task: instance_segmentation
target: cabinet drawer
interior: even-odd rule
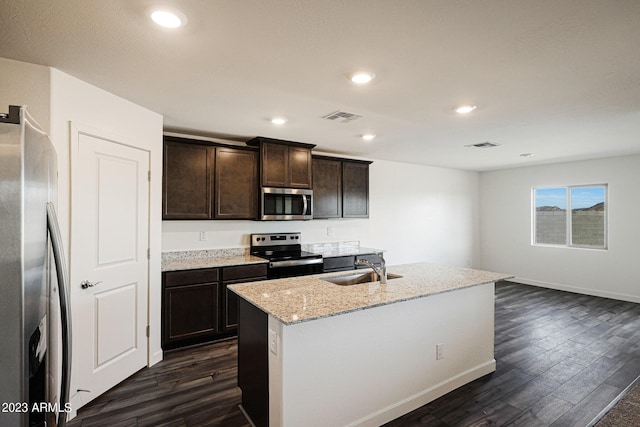
[[[343,270],[350,269],[354,269],[355,260],[355,256],[342,256],[340,257],[332,257],[324,259],[324,271]]]
[[[267,264],[266,263],[262,264],[255,264],[236,266],[228,267],[224,267],[222,273],[222,278],[224,282],[232,281],[236,281],[242,279],[266,278],[267,274]]]
[[[356,261],[360,259],[365,259],[377,266],[381,266],[381,261],[377,254],[367,254],[365,255],[360,255],[356,256]],[[358,269],[368,268],[370,268],[365,265],[360,265],[362,266],[357,266]]]
[[[219,268],[212,268],[210,269],[184,270],[180,271],[164,272],[164,286],[169,287],[205,283],[219,282]]]

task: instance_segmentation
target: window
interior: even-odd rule
[[[607,184],[596,185],[553,187],[541,187],[533,189],[534,210],[533,215],[533,244],[542,245],[553,245],[603,249],[607,248]]]

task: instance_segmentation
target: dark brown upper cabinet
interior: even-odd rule
[[[342,217],[342,161],[338,159],[322,158],[314,156],[312,161],[313,167],[313,212],[314,218],[322,219]]]
[[[314,219],[339,218],[367,218],[369,214],[369,169],[370,161],[364,161],[318,156],[313,156],[313,189]]]
[[[255,149],[242,147],[216,146],[205,142],[165,136],[163,183],[163,219],[253,219],[257,218],[258,178],[258,153]]]
[[[258,164],[258,154],[254,151],[225,147],[216,147],[215,166],[215,219],[256,219],[258,212],[257,206],[258,198],[258,182],[257,178]]]
[[[247,142],[248,146],[260,146],[260,176],[261,186],[266,187],[297,188],[310,189],[312,182],[312,173],[311,150],[315,145],[294,142],[262,137],[256,137]]]
[[[163,179],[163,219],[212,219],[213,207],[211,195],[215,152],[212,146],[199,145],[170,141],[165,141],[164,148]]]
[[[343,200],[343,218],[367,218],[369,215],[369,164],[372,162],[357,161],[343,161],[342,166]]]

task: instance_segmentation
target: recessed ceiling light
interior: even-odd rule
[[[376,135],[371,133],[367,133],[362,135],[362,139],[366,141],[370,141],[374,139],[376,136]]]
[[[374,79],[375,75],[375,74],[369,72],[361,71],[362,72],[358,72],[351,75],[351,81],[354,83],[362,85],[362,84],[366,84],[370,82]]]
[[[186,24],[186,16],[178,11],[172,11],[165,9],[156,9],[150,12],[151,19],[157,24],[163,27],[168,28],[178,28]]]
[[[287,119],[283,117],[274,117],[273,119],[272,117],[271,123],[275,125],[282,125],[286,123],[287,121]]]
[[[473,111],[477,108],[475,105],[461,105],[459,106],[454,108],[457,113],[461,114],[465,114],[469,113]]]

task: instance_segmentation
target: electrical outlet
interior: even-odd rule
[[[444,344],[442,343],[438,343],[440,344],[436,344],[436,360],[439,360],[444,359]]]
[[[207,239],[207,232],[205,231],[201,231],[200,234],[200,241],[206,241]]]
[[[332,236],[333,234],[333,227],[329,226],[328,226],[326,230],[327,234],[327,236]]]
[[[268,337],[269,343],[269,348],[272,353],[276,355],[277,355],[277,349],[278,351],[277,344],[277,340],[278,336],[276,332],[274,330],[270,329],[269,329],[268,333],[269,339]]]

